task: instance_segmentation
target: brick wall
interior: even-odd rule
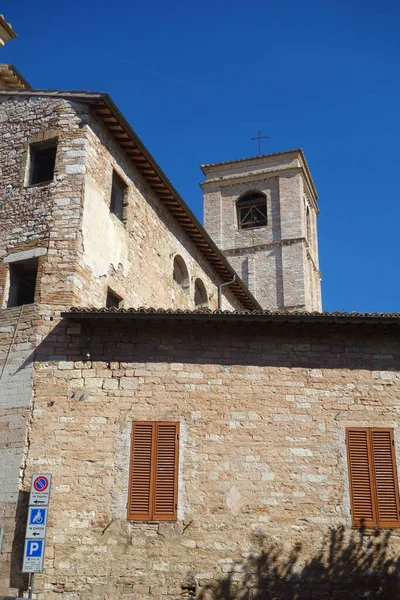
[[[318,262],[318,251],[316,221],[316,196],[308,185],[303,163],[297,151],[223,164],[205,166],[206,181],[202,184],[204,195],[204,223],[207,230],[264,308],[269,309],[288,309],[321,310],[320,277]],[[236,203],[247,191],[261,191],[266,197],[268,225],[256,228],[238,229]],[[306,215],[306,197],[310,215],[310,234],[307,238]],[[249,262],[252,262],[252,273],[249,274]]]
[[[198,588],[228,579],[240,586],[262,537],[264,544],[283,546],[273,559],[284,572],[290,552],[297,556],[295,569],[312,576],[310,565],[316,565],[322,545],[334,538],[335,569],[345,562],[351,524],[345,444],[345,426],[394,427],[398,463],[400,447],[399,422],[400,356],[396,332],[383,328],[342,326],[299,326],[243,324],[104,322],[82,324],[60,323],[38,348],[34,374],[35,406],[24,485],[38,468],[53,472],[53,494],[50,512],[45,575],[36,578],[46,600],[107,598],[176,599],[191,573]],[[127,490],[131,424],[133,420],[168,420],[181,422],[178,517],[177,523],[131,523],[126,520]],[[386,543],[387,558],[396,556],[400,548],[398,532],[394,529]],[[307,581],[321,599],[332,598],[329,580],[320,588]],[[370,566],[373,551],[363,542]],[[350,593],[352,588],[338,587],[335,593]],[[366,539],[372,549],[375,538],[373,532]],[[66,359],[55,360],[54,353],[62,354]]]

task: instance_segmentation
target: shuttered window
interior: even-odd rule
[[[131,454],[129,482],[128,519],[141,521],[156,520],[176,520],[177,508],[178,445],[179,431],[179,424],[167,422],[133,422],[132,427]]]
[[[383,527],[400,527],[400,506],[394,444],[393,430],[380,428],[348,428],[346,434],[352,517],[352,526]]]

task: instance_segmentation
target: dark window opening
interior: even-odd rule
[[[38,259],[32,259],[21,262],[10,264],[10,285],[9,292],[8,307],[12,307],[21,306],[25,304],[30,304],[34,302],[38,265]]]
[[[29,184],[32,185],[53,180],[57,147],[57,144],[55,140],[41,144],[32,144],[30,147],[30,171]]]
[[[311,241],[311,224],[310,211],[308,206],[307,205],[306,214],[306,223],[307,235],[307,239],[310,243]]]
[[[121,305],[122,298],[119,296],[109,288],[108,288],[107,292],[106,303],[106,307],[109,308],[119,308]]]
[[[237,203],[237,212],[238,228],[243,229],[259,227],[267,225],[267,213],[266,196],[260,192],[251,192],[242,197]]]
[[[124,197],[128,186],[126,184],[119,176],[114,170],[113,174],[111,196],[110,207],[110,211],[118,217],[122,222],[123,218],[123,213]]]

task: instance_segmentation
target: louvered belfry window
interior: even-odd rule
[[[381,527],[400,527],[400,505],[393,433],[393,429],[375,428],[347,428],[346,434],[352,518],[352,526]]]
[[[236,203],[238,229],[246,229],[259,227],[267,225],[267,207],[266,196],[261,192],[249,192]]]
[[[146,521],[177,520],[177,494],[179,427],[179,423],[163,422],[132,422],[132,429],[131,453],[129,483],[128,514],[128,520]]]

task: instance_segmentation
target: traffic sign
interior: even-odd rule
[[[32,481],[30,494],[29,501],[29,505],[38,506],[47,506],[49,503],[51,483],[51,474],[34,474],[32,477]]]
[[[44,540],[38,539],[39,540],[25,539],[24,555],[23,562],[22,573],[35,573],[43,571],[43,565],[45,542]]]
[[[43,507],[29,506],[28,517],[25,537],[35,539],[44,539],[46,535],[47,517],[48,507]]]

